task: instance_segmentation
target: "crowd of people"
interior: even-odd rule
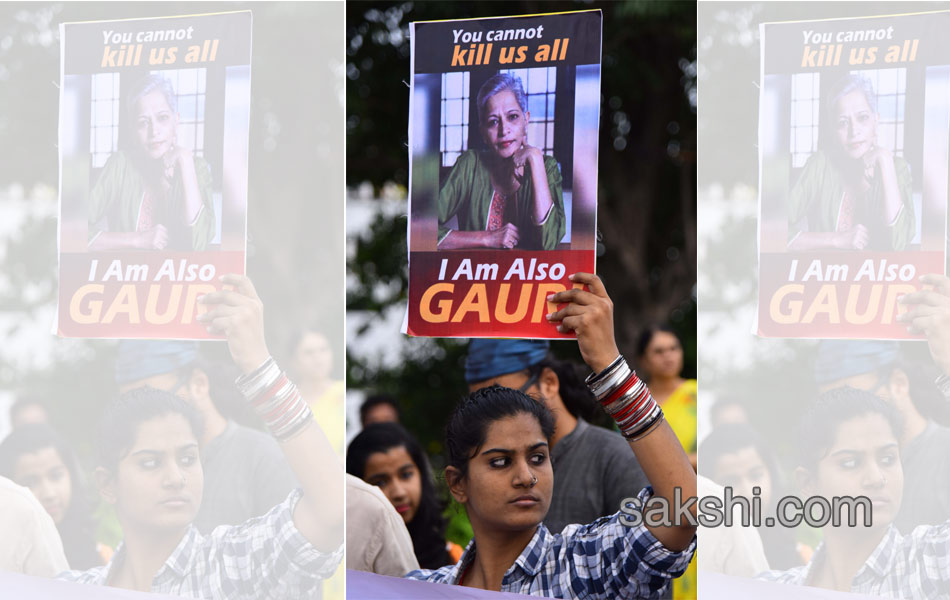
[[[270,355],[264,336],[261,300],[247,277],[227,275],[221,281],[231,287],[202,298],[209,311],[198,317],[209,330],[226,337],[232,363],[220,366],[202,356],[196,343],[147,341],[121,342],[115,366],[115,397],[109,401],[95,433],[96,457],[88,470],[52,424],[48,402],[34,396],[21,399],[11,409],[12,432],[0,444],[0,493],[5,536],[0,569],[81,583],[163,593],[198,599],[251,599],[320,598],[321,582],[335,572],[343,557],[344,471],[341,461],[300,391]],[[111,527],[119,532],[121,541],[112,547],[102,534]],[[234,421],[249,414],[261,425],[260,430]],[[306,361],[292,360],[298,371]]]
[[[778,515],[778,499],[790,494],[805,498],[867,498],[870,503],[870,525],[863,524],[864,511],[856,508],[857,526],[849,526],[846,513],[840,526],[831,523],[816,532],[761,525],[755,529],[769,569],[749,568],[732,574],[757,577],[764,580],[894,598],[940,598],[950,594],[950,440],[950,388],[946,384],[950,370],[950,278],[927,274],[921,280],[931,288],[904,296],[901,301],[909,310],[898,317],[912,332],[926,335],[931,360],[911,360],[910,349],[892,341],[825,340],[818,343],[812,379],[814,394],[803,402],[804,410],[795,433],[797,453],[781,457],[758,431],[766,422],[751,419],[747,405],[728,397],[712,407],[713,429],[700,445],[701,472],[720,485],[731,487],[737,496],[760,496],[764,515]],[[715,569],[730,574],[730,564]]]
[[[637,364],[650,383],[650,390],[625,361],[614,341],[612,304],[601,281],[594,275],[576,274],[573,280],[587,285],[589,291],[572,290],[552,299],[568,306],[550,317],[563,328],[575,331],[584,366],[554,358],[546,341],[475,339],[469,343],[464,369],[469,392],[457,404],[445,427],[446,467],[438,474],[433,473],[430,460],[411,431],[413,423],[402,423],[398,400],[386,394],[370,395],[359,409],[363,429],[347,447],[346,470],[351,475],[379,488],[408,531],[414,556],[399,561],[385,560],[381,569],[363,555],[361,563],[348,562],[348,568],[433,582],[551,597],[614,598],[618,597],[673,598],[672,581],[683,576],[695,553],[695,531],[688,521],[631,526],[624,521],[623,509],[633,501],[659,497],[672,502],[675,489],[695,496],[695,434],[683,434],[663,417],[669,405],[674,413],[695,418],[695,383],[679,378],[683,368],[682,347],[665,328],[649,330],[643,349],[636,349]],[[447,541],[447,505],[451,501],[462,509],[473,532],[469,540]],[[374,502],[364,515],[348,509],[348,547],[365,545],[351,529],[373,519]],[[673,385],[661,400],[650,394],[654,381]],[[603,409],[613,418],[611,430],[592,423]],[[407,572],[404,565],[415,561],[421,568]]]

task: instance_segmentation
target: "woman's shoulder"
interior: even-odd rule
[[[757,580],[794,585],[804,585],[808,570],[807,565],[795,567],[787,570],[774,570],[766,571],[755,576]]]
[[[107,573],[107,565],[103,565],[84,570],[73,570],[65,571],[56,575],[55,579],[68,582],[91,585],[105,585],[105,581]]]
[[[818,150],[811,154],[806,160],[804,166],[804,171],[817,170],[823,170],[832,166],[830,158],[826,152],[822,150]]]
[[[451,583],[452,578],[456,568],[456,564],[444,566],[438,569],[419,569],[411,571],[404,576],[405,579],[410,579],[420,581],[425,581],[435,583]]]
[[[559,168],[559,162],[553,155],[543,154],[543,158],[546,169],[556,168],[555,167]]]
[[[135,168],[134,162],[127,152],[123,150],[117,150],[108,157],[102,167],[102,173],[122,173],[131,170]]]

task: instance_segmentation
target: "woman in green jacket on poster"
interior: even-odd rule
[[[90,194],[88,210],[89,249],[95,251],[132,249],[143,250],[205,250],[215,234],[216,224],[212,193],[212,179],[209,164],[179,144],[178,133],[179,116],[177,108],[177,97],[169,81],[161,76],[152,74],[134,82],[124,96],[131,133],[127,137],[127,149],[117,151],[108,158]]]
[[[499,73],[488,79],[481,87],[477,96],[480,131],[487,151],[468,150],[461,154],[441,188],[438,205],[439,219],[439,249],[484,248],[539,250],[555,250],[567,230],[562,194],[560,169],[555,158],[543,155],[541,150],[528,144],[527,131],[530,115],[521,79],[509,74]],[[451,229],[447,225],[454,215],[458,220],[458,229]]]
[[[907,162],[879,144],[877,97],[868,79],[858,75],[849,75],[830,84],[828,92],[823,95],[820,150],[809,157],[789,197],[788,217],[789,229],[788,249],[805,251],[829,248],[843,250],[904,250],[915,236],[916,226],[912,196],[912,178]]]

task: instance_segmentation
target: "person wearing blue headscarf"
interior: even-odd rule
[[[465,376],[470,392],[495,384],[522,391],[545,405],[555,417],[555,432],[551,439],[551,459],[555,477],[551,507],[543,522],[550,531],[561,531],[567,524],[580,523],[585,524],[619,511],[623,499],[634,497],[649,483],[629,445],[620,434],[588,423],[599,408],[574,364],[549,357],[549,342],[541,340],[505,339],[475,339],[470,342],[465,364]]]

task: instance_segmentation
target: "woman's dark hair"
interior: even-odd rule
[[[845,96],[855,91],[861,92],[868,104],[873,114],[877,115],[877,96],[869,79],[861,75],[847,74],[825,83],[824,76],[821,82],[825,85],[821,92],[819,140],[818,139],[819,148],[829,152],[836,157],[840,155],[841,151],[835,138],[836,120],[835,110],[838,101]]]
[[[367,426],[348,445],[346,459],[346,472],[354,476],[364,479],[366,464],[373,453],[385,453],[392,449],[402,447],[407,451],[420,474],[421,484],[421,496],[419,506],[412,520],[407,526],[419,564],[424,568],[435,569],[453,562],[446,548],[445,529],[447,524],[441,514],[445,505],[437,495],[430,467],[426,456],[417,440],[401,426],[395,423],[378,423]]]
[[[173,393],[149,387],[143,387],[126,392],[107,407],[100,421],[99,428],[98,453],[99,465],[114,472],[118,464],[135,442],[140,424],[171,414],[177,414],[185,418],[196,438],[200,440],[203,430],[203,423],[201,417],[193,407]]]
[[[647,349],[655,334],[659,332],[664,332],[673,335],[679,339],[675,332],[669,325],[663,324],[653,324],[644,329],[639,336],[635,347],[636,349],[636,357],[643,357]]]
[[[369,395],[364,402],[360,406],[359,411],[361,423],[365,423],[367,417],[371,409],[377,406],[384,405],[391,405],[396,413],[397,417],[401,416],[398,402],[395,397],[384,393]]]
[[[600,410],[596,400],[585,383],[579,369],[573,362],[554,358],[549,354],[544,360],[528,368],[527,373],[528,377],[537,381],[545,368],[551,369],[558,378],[560,395],[565,407],[571,415],[577,418],[582,418],[589,422],[598,420],[604,413]]]
[[[476,105],[479,118],[479,122],[483,122],[483,114],[488,100],[493,96],[502,91],[508,91],[512,92],[523,113],[528,112],[528,107],[527,98],[520,77],[506,73],[497,73],[484,82],[479,89],[476,99]]]
[[[877,414],[884,418],[890,426],[895,438],[899,439],[904,425],[898,412],[884,400],[870,392],[849,387],[841,387],[822,393],[806,410],[799,427],[799,458],[801,466],[813,469],[827,453],[834,442],[839,428],[842,424],[863,416]]]
[[[908,392],[911,402],[919,413],[926,419],[931,420],[941,425],[950,427],[950,405],[934,382],[942,372],[930,361],[916,361],[906,357],[901,357],[895,366],[891,368],[887,374],[888,378],[893,375],[893,369],[897,368],[903,371],[908,378],[909,388]]]
[[[96,548],[92,510],[93,505],[86,483],[85,476],[75,453],[69,444],[54,430],[46,424],[29,424],[14,430],[0,445],[0,475],[14,480],[17,462],[23,455],[36,453],[49,448],[56,451],[69,473],[71,485],[71,498],[61,521],[57,526],[63,545],[64,552],[71,567],[75,569],[87,569],[104,564]]]
[[[134,113],[136,104],[139,100],[148,94],[157,91],[161,92],[167,103],[172,113],[177,115],[178,111],[177,95],[170,81],[162,76],[155,74],[148,74],[123,87],[122,94],[123,98],[122,107],[125,113],[126,125],[120,134],[122,147],[131,150],[131,156],[136,157],[139,153],[134,139],[135,121],[136,117]]]
[[[762,438],[751,426],[744,424],[725,424],[713,429],[711,433],[705,438],[699,448],[699,454],[701,460],[708,472],[713,470],[717,461],[723,456],[736,453],[747,448],[752,448],[756,451],[768,470],[776,492],[773,496],[776,500],[783,494],[779,493],[783,486],[782,471],[775,455]]]
[[[549,439],[554,435],[554,418],[548,409],[522,392],[495,384],[478,390],[465,397],[456,407],[449,418],[445,432],[447,456],[447,464],[459,470],[462,477],[467,476],[469,460],[475,456],[478,450],[485,442],[489,426],[496,421],[509,417],[525,414],[533,416],[538,422],[545,437]]]

